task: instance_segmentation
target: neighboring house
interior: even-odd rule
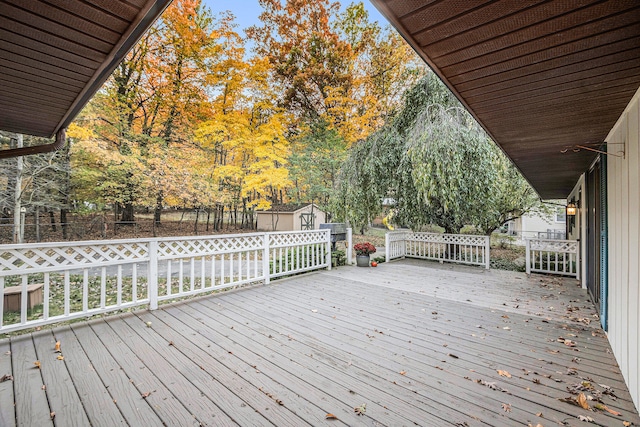
[[[476,2],[416,0],[411,2],[371,0],[453,92],[518,168],[543,199],[564,199],[577,205],[577,214],[569,216],[567,226],[570,239],[581,239],[581,281],[599,310],[600,318],[636,406],[640,407],[640,93],[640,2],[603,1],[580,4],[564,0],[553,0],[535,3],[485,0]]]
[[[263,211],[257,211],[257,230],[262,231],[294,231],[319,229],[319,224],[326,222],[326,213],[318,208],[315,204],[287,204],[274,206],[271,209]]]
[[[565,208],[559,208],[551,215],[547,216],[532,214],[523,216],[507,223],[507,234],[516,237],[516,243],[525,245],[526,239],[553,239],[557,240],[566,238],[566,213]]]

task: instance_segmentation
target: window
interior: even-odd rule
[[[556,210],[555,217],[555,222],[560,223],[566,223],[566,211],[564,208],[560,208]]]

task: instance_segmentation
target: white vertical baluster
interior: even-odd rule
[[[28,275],[24,274],[26,275],[22,275],[21,288],[21,298],[20,319],[20,323],[22,324],[26,323],[27,319],[27,313],[28,305],[27,307],[28,298],[28,294],[27,290],[28,284]]]
[[[132,274],[131,278],[132,284],[132,290],[131,301],[135,303],[137,300],[137,263],[133,263],[132,266]]]
[[[84,267],[83,272],[83,280],[82,301],[82,311],[86,313],[88,310],[88,296],[89,292],[88,279],[88,269]]]
[[[122,303],[122,265],[118,265],[117,268],[117,293],[116,298],[117,302],[116,303],[119,307]]]
[[[49,318],[49,312],[50,290],[50,273],[46,272],[48,273],[44,273],[44,286],[43,309],[43,319],[46,320]]]
[[[64,315],[67,316],[70,314],[70,277],[69,270],[65,270],[64,273]]]

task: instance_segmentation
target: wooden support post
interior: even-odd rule
[[[148,292],[150,304],[150,310],[156,310],[158,307],[158,242],[156,239],[149,241],[149,247],[148,245],[149,255],[148,278]],[[171,288],[170,280],[170,276],[167,279],[167,287]]]

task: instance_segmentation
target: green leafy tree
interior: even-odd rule
[[[339,217],[350,221],[360,228],[381,211],[382,197],[393,197],[396,201],[396,220],[415,229],[431,224],[443,227],[447,233],[458,233],[463,226],[472,225],[487,235],[508,220],[539,208],[540,203],[536,194],[510,162],[440,81],[432,74],[423,79],[406,94],[404,107],[393,121],[352,150],[342,170],[339,189],[347,192],[336,198],[335,209]]]

